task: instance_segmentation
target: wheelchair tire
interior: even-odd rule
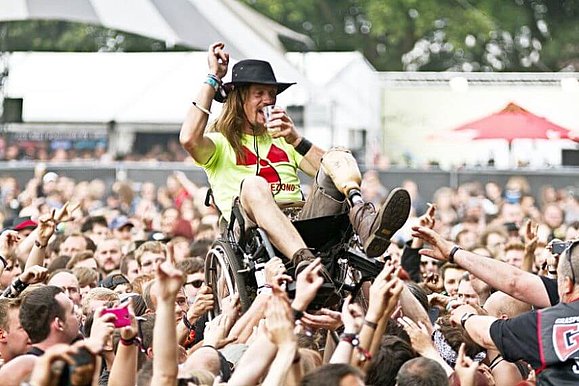
[[[212,289],[215,301],[213,311],[208,312],[210,319],[221,314],[222,310],[221,300],[226,296],[238,293],[242,312],[244,312],[251,306],[251,300],[248,294],[243,273],[240,273],[240,264],[233,250],[228,242],[221,240],[217,240],[213,244],[208,253],[205,260],[205,280],[207,285]]]

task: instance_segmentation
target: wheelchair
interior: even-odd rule
[[[369,258],[363,253],[358,237],[353,230],[347,212],[339,214],[309,219],[296,219],[300,207],[292,207],[284,211],[288,216],[306,244],[316,257],[320,257],[334,283],[324,283],[309,309],[330,308],[337,306],[342,299],[349,295],[355,298],[362,295],[361,289],[364,282],[373,280],[384,267],[384,263],[374,258]],[[244,219],[238,206],[234,204],[230,221],[223,230],[220,237],[212,245],[205,259],[205,282],[212,289],[215,301],[214,308],[208,317],[213,318],[221,313],[223,298],[238,293],[242,310],[246,312],[257,295],[257,290],[264,282],[264,265],[271,259],[277,256],[288,266],[289,259],[284,256],[273,246],[264,230],[258,227],[245,230]],[[295,289],[295,283],[288,283],[286,290],[291,294]],[[293,274],[290,267],[288,273]]]

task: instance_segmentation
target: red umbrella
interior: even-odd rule
[[[471,133],[470,139],[504,139],[508,141],[510,145],[514,139],[564,139],[569,138],[569,130],[536,115],[526,110],[514,103],[509,103],[503,110],[480,119],[463,125],[453,130],[454,131]]]

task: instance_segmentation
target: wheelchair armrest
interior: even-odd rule
[[[239,245],[245,245],[246,236],[245,225],[245,220],[241,212],[239,205],[239,201],[236,200],[232,208],[230,220],[228,226],[228,232],[233,232],[235,222],[237,221],[239,225]]]
[[[347,253],[347,257],[349,264],[352,268],[357,269],[361,273],[363,278],[375,278],[383,269],[385,264],[381,262],[376,259],[367,257],[362,253],[350,247]]]

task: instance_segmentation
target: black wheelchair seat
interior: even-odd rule
[[[347,211],[345,213],[301,220],[296,220],[292,222],[307,246],[318,251],[323,251],[334,246],[342,243],[350,237],[351,227]]]

